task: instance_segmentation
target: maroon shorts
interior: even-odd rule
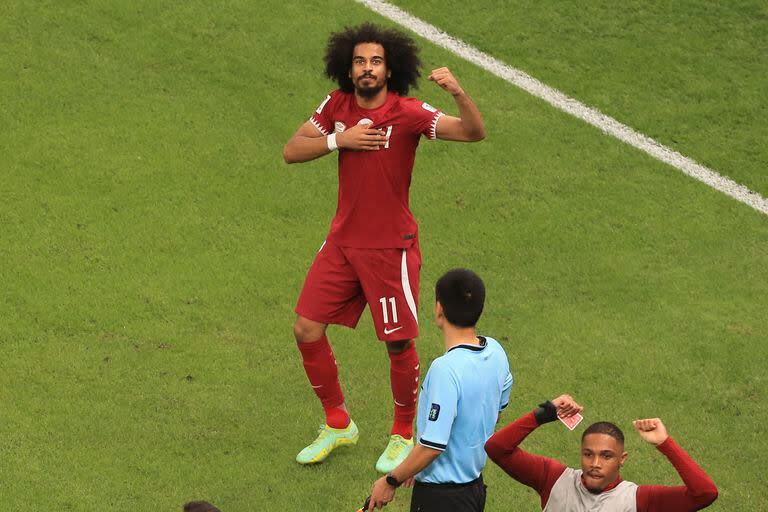
[[[367,303],[370,309],[378,338],[383,341],[398,341],[417,338],[418,334],[418,296],[421,255],[417,241],[408,249],[368,249],[340,247],[326,241],[317,254],[306,278],[295,310],[297,314],[310,320],[326,324],[336,324],[355,328]]]

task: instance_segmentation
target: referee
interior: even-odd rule
[[[494,339],[477,335],[475,326],[482,313],[485,296],[484,283],[473,271],[455,268],[442,276],[436,284],[435,320],[443,335],[446,353],[433,361],[424,380],[418,402],[417,425],[418,443],[404,461],[391,472],[373,484],[368,510],[380,509],[394,498],[395,491],[401,484],[414,485],[410,512],[450,511],[455,512],[478,512],[484,509],[486,494],[481,472],[487,460],[483,445],[493,433],[499,413],[508,403],[513,380],[506,355],[501,345]]]

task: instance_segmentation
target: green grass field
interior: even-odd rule
[[[307,383],[291,333],[294,302],[314,253],[323,241],[336,204],[335,160],[330,157],[290,168],[282,162],[281,147],[334,85],[321,78],[323,48],[329,32],[366,20],[384,21],[352,1],[178,3],[89,1],[25,2],[10,0],[0,7],[0,226],[0,318],[0,495],[7,510],[178,510],[187,499],[208,499],[226,510],[355,510],[376,477],[373,466],[386,441],[391,414],[388,361],[366,314],[357,330],[330,329],[350,409],[361,430],[361,443],[315,468],[300,467],[293,460],[322,420],[321,409]],[[768,509],[758,463],[766,452],[768,324],[768,218],[421,40],[424,67],[450,66],[485,116],[489,138],[475,145],[423,142],[417,159],[410,201],[420,223],[423,256],[420,354],[424,364],[440,354],[440,339],[430,319],[433,281],[452,266],[471,266],[487,281],[488,301],[480,331],[503,341],[516,381],[505,423],[546,398],[569,391],[586,406],[586,420],[611,419],[629,431],[632,418],[658,415],[717,482],[721,495],[711,511]],[[728,9],[676,3],[675,13],[641,8],[638,1],[617,12],[605,2],[586,9],[558,2],[559,13],[539,3],[462,7],[456,2],[396,2],[412,12],[765,195],[767,191],[765,107],[766,11],[762,3],[743,1]],[[641,483],[678,483],[673,468],[628,431],[630,458],[623,477]],[[488,510],[538,510],[538,498],[492,466],[487,467]],[[528,449],[578,465],[577,435],[552,427],[525,442]],[[452,113],[452,99],[426,81],[414,94]],[[408,491],[402,491],[388,510],[407,511]],[[631,64],[623,58],[633,47],[640,55]]]
[[[395,4],[516,67],[702,163],[725,174],[765,196],[768,192],[768,176],[763,165],[768,159],[768,133],[762,120],[768,118],[768,83],[764,74],[768,66],[768,4],[751,0],[727,2],[665,1],[634,0],[620,3],[599,0],[586,3],[569,0],[546,4],[533,1],[503,2],[484,0],[468,3],[457,0],[395,0]]]

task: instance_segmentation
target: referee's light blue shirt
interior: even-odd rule
[[[416,475],[416,480],[425,483],[465,483],[478,479],[487,459],[483,446],[492,434],[500,411],[507,406],[513,381],[507,357],[502,346],[495,339],[479,336],[481,346],[461,345],[451,348],[447,353],[433,361],[423,382],[418,404],[417,429],[418,442],[427,447],[443,451],[428,467]]]

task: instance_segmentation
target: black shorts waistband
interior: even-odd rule
[[[483,483],[483,478],[482,473],[478,478],[469,482],[463,483],[455,483],[451,482],[447,483],[432,483],[415,481],[415,486],[432,487],[436,487],[449,489],[454,488],[460,488],[474,485]]]

